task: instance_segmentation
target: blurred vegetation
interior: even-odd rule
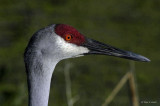
[[[82,33],[87,36],[123,49],[133,51],[141,54],[151,59],[151,63],[145,63],[135,62],[136,66],[136,79],[138,87],[139,99],[142,100],[157,101],[157,104],[140,104],[143,106],[160,106],[160,76],[160,50],[159,46],[160,36],[160,0],[92,0],[0,0],[0,106],[27,106],[28,99],[27,96],[27,87],[25,70],[23,60],[23,52],[32,34],[39,29],[54,23],[62,23],[71,25],[78,29]],[[106,56],[88,56],[79,58],[64,60],[57,65],[53,75],[50,95],[49,106],[67,106],[67,102],[65,90],[65,82],[63,69],[65,65],[65,62],[71,62],[74,66],[70,69],[72,85],[72,92],[73,96],[78,95],[80,97],[74,106],[100,106],[109,95],[118,82],[129,69],[129,61],[124,59],[117,58]],[[128,87],[126,84],[109,106],[128,106],[130,103],[128,92]]]

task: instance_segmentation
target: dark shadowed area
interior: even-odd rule
[[[107,56],[88,56],[72,59],[64,60],[58,63],[53,74],[50,93],[49,106],[68,106],[66,94],[66,81],[64,73],[67,64],[72,64],[69,69],[70,75],[72,97],[77,97],[77,100],[74,104],[74,106],[101,106],[124,75],[130,70],[134,68],[138,97],[140,106],[160,106],[160,52],[159,44],[160,40],[160,0],[33,0],[1,0],[0,3],[0,106],[27,106],[28,102],[28,94],[26,76],[23,58],[23,54],[30,38],[36,31],[48,25],[56,23],[61,23],[70,25],[76,28],[80,32],[86,36],[113,46],[140,54],[149,58],[152,62],[133,62],[129,60]],[[111,102],[108,106],[131,106],[131,97],[128,84],[126,83]]]

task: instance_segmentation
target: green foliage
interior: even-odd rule
[[[160,13],[159,15],[160,7],[160,1],[156,0],[98,0],[33,0],[1,0],[0,3],[0,72],[0,106],[27,106],[27,90],[26,77],[23,59],[23,52],[32,34],[39,29],[53,23],[62,23],[71,25],[78,29],[82,33],[87,36],[110,44],[121,48],[139,53],[150,58],[152,62],[148,63],[142,63],[136,62],[136,75],[138,87],[139,97],[140,100],[153,100],[158,102],[160,85],[159,86],[160,80],[159,76],[160,72],[159,68],[160,58],[160,51],[159,46],[160,36]],[[80,98],[74,106],[100,106],[109,95],[113,89],[122,77],[129,69],[129,62],[126,60],[110,57],[102,56],[85,56],[87,57],[65,60],[58,64],[53,75],[49,105],[62,106],[67,106],[67,102],[65,92],[65,85],[63,69],[65,62],[75,63],[71,69],[72,90],[73,96],[79,94]],[[119,105],[124,106],[130,104],[127,86],[124,86],[111,104],[111,106]]]

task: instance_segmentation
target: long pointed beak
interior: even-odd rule
[[[89,49],[89,52],[84,54],[85,55],[93,54],[106,55],[118,57],[132,60],[147,62],[151,61],[147,58],[138,54],[128,51],[122,50],[118,48],[116,48],[112,46],[102,43],[92,39],[86,38],[86,42],[81,45],[82,46],[83,46]]]

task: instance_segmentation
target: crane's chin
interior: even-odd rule
[[[84,56],[84,54],[80,54],[78,55],[70,57],[73,58]]]

